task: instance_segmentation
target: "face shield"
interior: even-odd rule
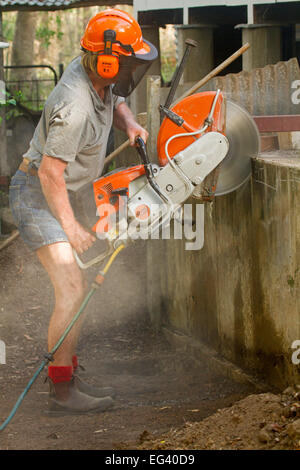
[[[124,97],[128,97],[136,87],[142,79],[145,74],[155,60],[157,59],[158,55],[157,49],[150,42],[143,40],[149,47],[150,51],[144,54],[137,54],[128,56],[122,55],[119,56],[119,71],[117,77],[117,81],[114,83],[112,92],[116,95]]]

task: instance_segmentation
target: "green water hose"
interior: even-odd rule
[[[40,365],[28,383],[26,387],[19,397],[6,420],[2,424],[0,427],[0,432],[3,431],[10,422],[16,413],[21,404],[31,387],[45,367],[52,360],[55,353],[59,348],[85,309],[89,301],[95,292],[104,280],[104,277],[118,253],[126,246],[122,244],[113,252],[109,260],[103,270],[96,276],[95,280],[92,284],[91,288],[81,305],[78,311],[73,318],[58,341],[52,349],[51,351],[45,354],[45,358]]]

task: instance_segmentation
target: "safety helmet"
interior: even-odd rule
[[[90,51],[98,55],[97,66],[97,71],[100,76],[104,78],[117,78],[113,88],[113,93],[117,95],[126,97],[130,94],[140,81],[152,63],[158,56],[156,48],[149,42],[143,39],[141,29],[136,20],[128,13],[118,9],[107,9],[97,14],[89,21],[84,34],[81,40],[81,48],[85,51]]]

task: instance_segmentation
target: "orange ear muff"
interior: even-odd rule
[[[98,56],[97,67],[97,71],[100,76],[104,78],[109,79],[113,78],[118,74],[119,68],[119,60],[117,56],[104,54]]]
[[[106,79],[111,79],[115,77],[118,73],[119,69],[119,57],[113,53],[112,48],[114,42],[116,42],[116,31],[108,29],[104,31],[104,50],[102,54],[99,54],[97,64],[97,71],[100,76]]]

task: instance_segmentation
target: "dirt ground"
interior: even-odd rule
[[[258,394],[249,386],[238,384],[212,371],[207,363],[197,367],[185,354],[172,350],[161,333],[152,329],[146,311],[145,242],[138,242],[125,250],[113,265],[101,290],[91,299],[78,350],[80,361],[85,368],[81,373],[83,378],[93,384],[114,386],[118,394],[113,409],[102,414],[53,418],[46,416],[48,385],[45,381],[46,369],[39,377],[29,392],[13,420],[0,435],[0,450],[74,449],[79,450],[110,449],[228,449],[299,448],[298,422],[300,403],[298,390],[293,390],[282,397],[271,394]],[[1,283],[0,288],[0,339],[6,343],[6,365],[0,365],[0,423],[4,421],[18,397],[41,362],[46,348],[47,326],[53,304],[53,293],[47,275],[19,237],[12,245],[0,252]],[[96,270],[90,269],[87,276],[90,281]]]

